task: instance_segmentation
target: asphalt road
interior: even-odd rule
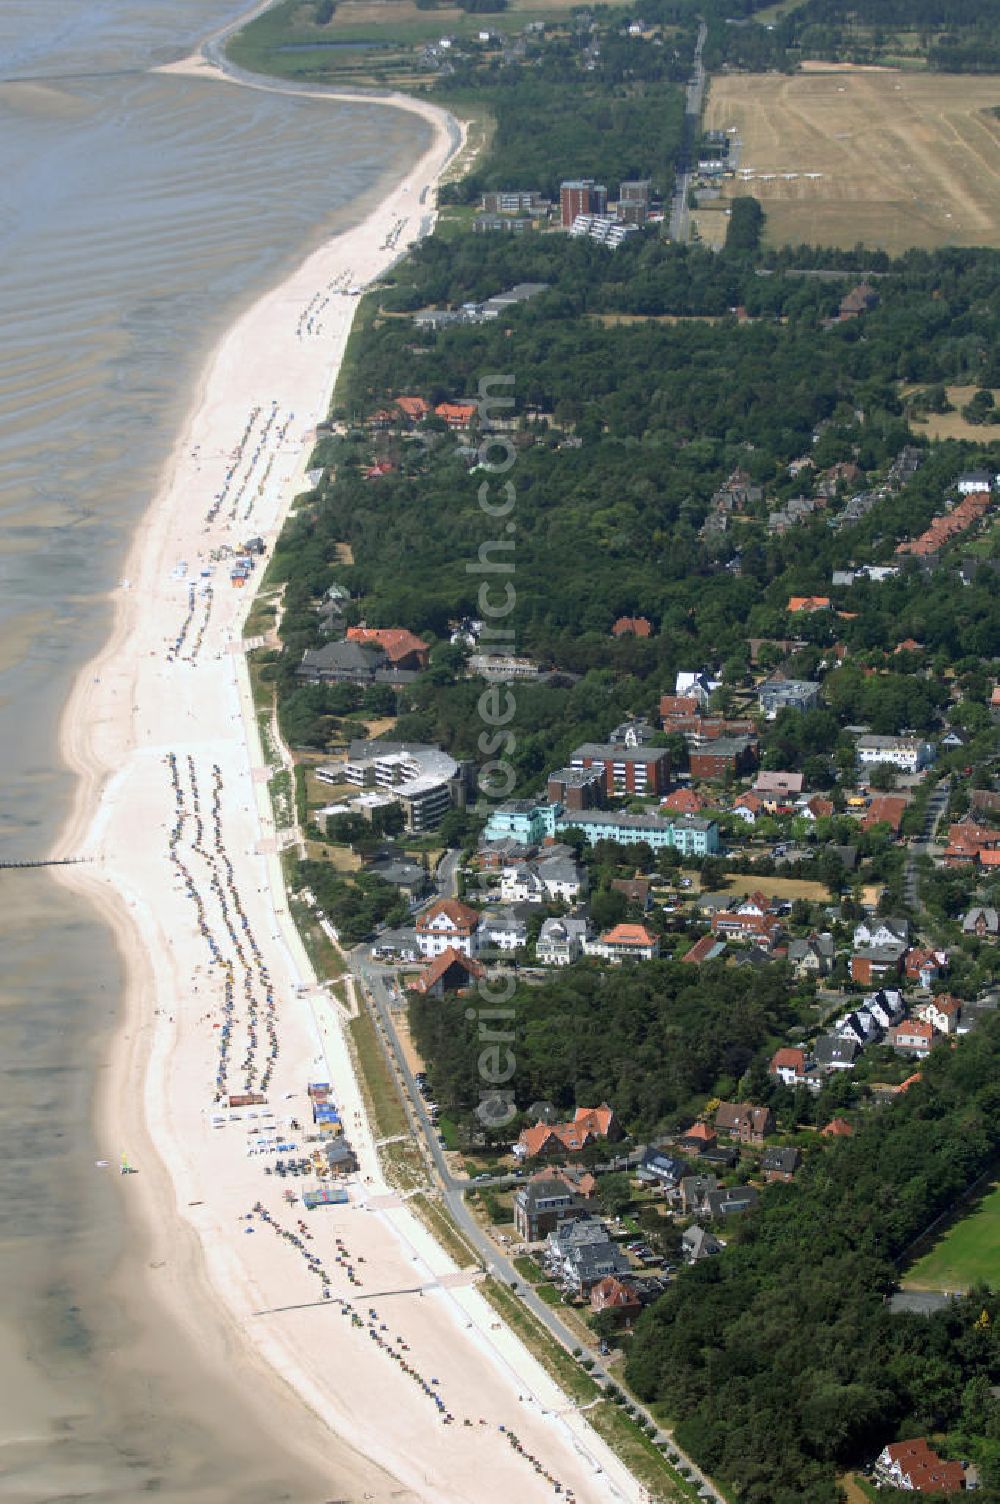
[[[458,875],[461,855],[461,851],[448,849],[440,859],[435,874],[435,884],[439,896],[458,898]]]
[[[922,913],[924,908],[920,895],[916,862],[918,857],[929,853],[934,843],[938,828],[946,812],[950,795],[950,778],[945,778],[940,781],[928,800],[925,822],[920,838],[912,843],[907,850],[904,879],[904,893],[907,903],[915,913]]]
[[[473,1182],[454,1176],[449,1168],[439,1138],[401,1046],[395,1026],[392,1007],[397,1000],[397,985],[390,970],[373,961],[365,947],[359,947],[351,955],[352,970],[358,981],[361,1006],[369,1001],[407,1098],[411,1119],[418,1125],[438,1178],[445,1205],[457,1227],[479,1258],[482,1268],[509,1288],[516,1286],[519,1299],[561,1346],[570,1351],[579,1345],[595,1364],[591,1377],[600,1382],[606,1381],[598,1349],[580,1342],[577,1333],[566,1326],[556,1310],[544,1303],[516,1269],[510,1257],[501,1251],[487,1236],[465,1203],[465,1192]],[[680,1452],[681,1464],[690,1468],[697,1487],[710,1490],[705,1499],[716,1499],[714,1488],[692,1460]],[[658,1427],[653,1440],[680,1451],[671,1435],[660,1428],[651,1413],[637,1403],[638,1414]],[[513,1177],[494,1177],[480,1184],[509,1185]]]
[[[708,29],[703,21],[699,26],[694,54],[691,78],[687,88],[682,141],[682,155],[683,169],[678,176],[669,214],[668,233],[672,242],[687,243],[690,231],[690,219],[688,197],[691,181],[691,157],[701,118],[706,78],[701,56]]]

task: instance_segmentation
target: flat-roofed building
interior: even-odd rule
[[[606,215],[608,195],[606,185],[596,183],[593,179],[563,180],[560,189],[560,221],[563,229],[570,229],[580,215]]]
[[[619,193],[620,201],[628,201],[641,202],[648,205],[651,197],[651,180],[644,180],[621,181]]]
[[[605,840],[627,845],[648,844],[654,851],[673,847],[684,855],[711,855],[719,851],[719,830],[714,821],[698,817],[683,817],[667,820],[655,814],[593,810],[580,812],[560,812],[555,821],[555,833],[561,838],[569,829],[580,829],[589,845]]]
[[[787,679],[771,679],[761,684],[758,690],[758,701],[767,718],[773,720],[782,709],[790,709],[800,712],[816,708],[818,701],[819,685],[810,681]]]
[[[602,766],[563,768],[549,775],[547,783],[547,797],[551,803],[557,803],[569,810],[581,810],[601,806],[605,803],[606,785],[606,772]]]
[[[358,803],[363,812],[390,803],[397,803],[403,808],[406,829],[415,833],[435,829],[450,807],[464,807],[470,786],[468,769],[440,749],[429,745],[377,741],[369,742],[356,741],[351,743],[345,766],[317,769],[317,776],[331,782],[336,777],[365,791]]]
[[[481,213],[473,217],[472,228],[474,233],[504,233],[516,235],[524,234],[532,229],[533,223],[530,217],[499,214]]]
[[[575,749],[571,756],[571,767],[575,769],[603,769],[605,777],[605,790],[608,795],[659,795],[665,791],[669,781],[669,751],[664,747],[586,744]]]
[[[523,214],[546,209],[549,203],[538,190],[505,189],[483,193],[481,202],[482,210],[489,214]]]

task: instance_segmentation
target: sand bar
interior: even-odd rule
[[[90,858],[61,877],[91,896],[113,929],[128,972],[125,1018],[110,1059],[102,1105],[102,1133],[114,1173],[120,1153],[139,1171],[124,1182],[149,1246],[150,1295],[168,1307],[207,1365],[239,1374],[248,1398],[280,1426],[282,1441],[326,1474],[330,1495],[460,1504],[505,1499],[639,1500],[639,1487],[398,1196],[384,1183],[347,1048],[341,1006],[320,988],[289,919],[241,638],[253,584],[235,585],[226,551],[256,534],[270,550],[291,499],[301,489],[315,424],[323,416],[362,286],[381,273],[432,220],[433,186],[454,145],[453,127],[429,105],[395,99],[434,125],[434,144],[362,225],[332,240],[238,319],[212,353],[158,492],[138,531],[116,599],[112,639],[77,680],[62,726],[61,752],[80,779],[75,809],[56,851]],[[280,1141],[305,1154],[311,1125],[307,1082],[327,1079],[360,1161],[346,1204],[306,1211],[284,1195],[312,1183],[266,1175]],[[236,1111],[224,1099],[249,1087],[267,1103]],[[211,65],[199,57],[174,68],[210,75]]]

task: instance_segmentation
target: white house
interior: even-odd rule
[[[772,912],[771,904],[764,894],[755,891],[739,903],[735,911],[738,915],[763,918]]]
[[[934,1028],[928,1020],[908,1019],[893,1027],[888,1033],[887,1042],[898,1052],[917,1055],[922,1058],[928,1054],[933,1042]]]
[[[480,947],[487,945],[507,953],[522,948],[527,945],[527,923],[511,910],[503,910],[499,909],[482,915],[479,927]]]
[[[626,961],[649,961],[659,956],[659,938],[640,924],[620,923],[594,940],[587,941],[584,948],[586,954],[603,958],[617,964]]]
[[[470,958],[476,955],[480,947],[480,915],[478,911],[454,899],[444,898],[434,902],[416,920],[417,942],[421,955],[433,959],[451,947]]]
[[[895,946],[906,946],[909,942],[909,922],[905,919],[896,916],[859,922],[854,929],[853,942],[854,949],[867,948],[891,948]]]
[[[956,485],[960,494],[965,495],[986,491],[990,491],[994,488],[997,478],[989,472],[984,470],[977,470],[963,473],[959,476]]]
[[[568,966],[581,958],[589,932],[588,922],[584,919],[567,917],[547,919],[542,925],[536,945],[536,956],[539,963],[545,965]]]
[[[882,989],[865,997],[864,1007],[884,1030],[898,1022],[903,1017],[905,1007],[902,995],[897,989]]]
[[[943,994],[933,1000],[924,1011],[924,1016],[936,1033],[951,1034],[958,1032],[962,1011],[962,1004],[960,999]]]
[[[778,1077],[784,1085],[793,1086],[799,1083],[806,1075],[806,1056],[803,1049],[795,1047],[783,1047],[778,1049],[772,1058],[769,1069],[771,1074]]]
[[[500,891],[502,900],[507,903],[542,903],[552,901],[576,902],[587,890],[586,875],[573,858],[561,855],[546,859],[543,852],[536,861],[513,864],[504,868],[501,875]]]
[[[722,681],[711,677],[706,671],[691,672],[681,671],[676,674],[675,695],[680,698],[696,698],[704,708],[712,695],[720,686]]]
[[[914,736],[891,736],[867,734],[859,737],[855,743],[858,762],[863,768],[879,765],[887,765],[906,773],[915,774],[934,761],[935,753],[932,745]]]
[[[533,863],[522,863],[516,865],[505,867],[501,874],[500,891],[502,900],[507,903],[543,903],[546,899],[546,890],[540,873]]]
[[[862,1048],[875,1040],[880,1036],[882,1029],[874,1015],[866,1009],[855,1009],[835,1024],[835,1032],[843,1038],[852,1039]]]
[[[572,857],[558,856],[546,858],[543,851],[539,859],[538,871],[543,884],[547,898],[551,901],[575,902],[587,893],[588,883],[586,873]]]

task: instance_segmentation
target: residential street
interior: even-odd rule
[[[938,828],[947,810],[950,794],[950,779],[945,778],[937,785],[928,802],[924,827],[920,838],[908,847],[906,859],[904,889],[906,901],[916,914],[922,914],[924,906],[920,897],[916,863],[919,856],[929,854],[934,844]]]

